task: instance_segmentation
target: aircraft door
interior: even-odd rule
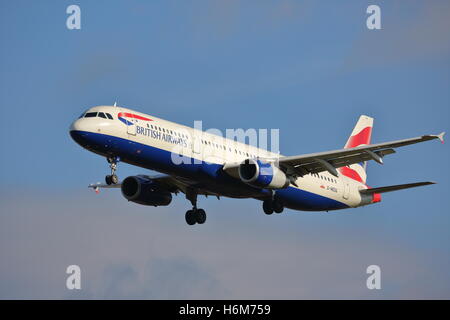
[[[343,183],[344,184],[344,188],[343,197],[344,199],[348,199],[349,197],[350,192],[350,188],[349,183],[348,184],[345,180]]]
[[[129,123],[132,123],[128,125],[127,126],[127,133],[130,135],[136,135],[137,122],[138,120],[134,118],[128,118]]]
[[[118,117],[121,122],[126,126],[126,130],[127,134],[132,135],[136,135],[136,131],[137,119],[136,120],[133,116],[133,114],[127,112],[122,109],[119,109]]]
[[[201,138],[197,135],[194,132],[192,135],[191,145],[192,151],[193,154],[197,154],[197,155],[201,153],[201,149],[202,147],[201,142]]]

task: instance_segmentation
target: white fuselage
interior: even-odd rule
[[[106,106],[97,106],[85,112],[101,112],[110,114],[113,119],[97,117],[84,117],[79,119],[72,124],[71,131],[84,132],[104,136],[103,140],[98,140],[92,144],[107,144],[116,138],[122,141],[128,141],[128,145],[121,142],[116,148],[126,148],[129,153],[133,153],[133,159],[130,163],[148,168],[150,166],[139,163],[139,155],[156,149],[155,160],[160,151],[170,153],[173,163],[166,166],[164,171],[170,171],[171,165],[175,168],[181,162],[185,165],[190,162],[209,163],[221,166],[232,163],[239,163],[248,158],[275,159],[281,155],[272,152],[206,132],[155,117],[122,107]],[[296,186],[292,184],[288,187],[290,192],[303,191],[299,201],[304,201],[302,197],[311,194],[320,201],[324,198],[343,204],[347,207],[355,207],[369,203],[369,199],[362,199],[359,190],[368,188],[365,184],[340,174],[336,177],[325,171],[318,174],[309,174],[298,178],[295,182]],[[176,175],[181,176],[184,170],[176,170]],[[90,149],[89,141],[83,146]],[[285,191],[287,197],[293,197]],[[154,167],[149,168],[158,170],[158,166]],[[103,146],[97,146],[99,151]],[[313,205],[309,210],[315,210]],[[297,208],[294,204],[289,207]],[[156,161],[162,161],[162,157]],[[342,208],[330,208],[330,210]],[[318,210],[323,207],[317,206]],[[153,148],[147,150],[146,147]],[[98,153],[104,153],[91,150]]]

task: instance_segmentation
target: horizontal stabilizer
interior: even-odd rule
[[[398,185],[389,186],[360,190],[361,195],[362,194],[369,194],[382,193],[400,190],[405,189],[422,186],[427,185],[435,184],[435,182],[416,182],[418,183],[413,183]]]

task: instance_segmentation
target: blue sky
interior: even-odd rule
[[[126,298],[450,298],[450,241],[448,145],[431,142],[399,149],[397,154],[386,157],[384,166],[369,163],[368,184],[378,186],[427,180],[438,181],[437,185],[384,195],[382,204],[330,214],[315,214],[289,211],[283,216],[265,217],[258,201],[201,199],[201,204],[209,214],[206,225],[190,229],[183,220],[189,204],[180,196],[167,208],[147,208],[127,203],[115,189],[96,196],[87,190],[86,184],[101,180],[108,170],[105,160],[80,148],[68,136],[68,126],[83,110],[94,105],[118,103],[146,113],[188,125],[202,119],[204,128],[280,128],[281,153],[290,155],[342,148],[360,113],[375,117],[373,143],[449,130],[450,84],[450,6],[447,1],[349,1],[338,3],[327,1],[2,1],[1,5],[0,98],[4,119],[1,129],[0,262],[0,298],[47,298],[51,297]],[[87,285],[77,294],[64,289],[66,265],[80,264]],[[383,276],[382,291],[374,292],[365,289],[365,268],[370,264],[380,264]],[[382,11],[382,30],[370,31],[365,27],[367,5],[379,4]],[[71,31],[66,28],[66,7],[72,3],[81,6],[81,30]],[[119,176],[143,173],[142,169],[120,164]]]

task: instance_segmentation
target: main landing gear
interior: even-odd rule
[[[192,210],[188,210],[185,215],[185,218],[188,225],[193,225],[196,223],[201,224],[205,223],[206,219],[206,213],[202,208],[198,209],[194,207]]]
[[[191,203],[193,207],[192,209],[187,211],[185,215],[185,218],[188,225],[201,224],[205,223],[206,219],[206,211],[200,208],[197,208],[197,193],[193,190],[188,190],[186,193],[186,197]]]
[[[107,161],[110,165],[111,173],[110,175],[106,175],[105,180],[105,181],[107,185],[116,184],[119,182],[117,175],[115,173],[117,169],[117,163],[119,162],[119,158],[117,157],[109,157],[108,156]]]
[[[274,212],[276,213],[280,213],[283,211],[284,207],[282,203],[279,199],[275,198],[273,199],[268,199],[264,201],[263,202],[263,210],[265,214],[270,215]]]

